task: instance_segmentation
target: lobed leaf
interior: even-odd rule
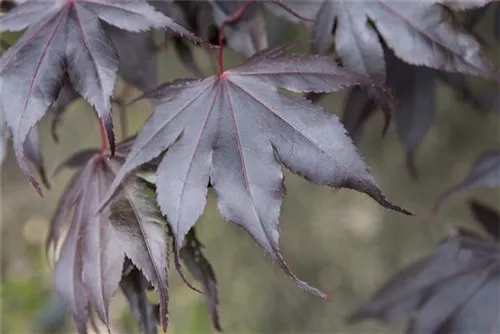
[[[218,196],[218,206],[224,218],[245,228],[259,245],[281,266],[285,273],[301,287],[320,296],[325,295],[301,281],[291,272],[279,251],[278,242],[278,219],[280,206],[285,193],[281,164],[298,174],[317,184],[349,188],[364,192],[385,207],[405,213],[409,212],[388,202],[381,192],[338,119],[306,101],[280,93],[276,86],[296,92],[314,91],[319,92],[330,91],[361,83],[371,84],[370,80],[343,69],[324,57],[289,57],[255,61],[243,66],[203,80],[163,86],[149,95],[153,97],[156,105],[154,113],[144,126],[107,196],[106,201],[117,190],[121,182],[128,173],[167,150],[157,170],[157,198],[162,211],[167,217],[176,241],[176,256],[187,232],[193,227],[203,211],[206,202],[207,186],[210,181]]]
[[[83,97],[93,106],[105,125],[111,150],[114,153],[114,139],[110,99],[113,92],[119,61],[116,48],[108,34],[104,29],[103,22],[127,31],[142,31],[154,27],[166,27],[195,41],[201,41],[188,31],[141,0],[124,1],[118,0],[74,1],[70,0],[58,1],[33,0],[21,3],[0,17],[0,31],[15,31],[27,28],[24,34],[0,57],[0,75],[3,93],[9,96],[9,101],[1,100],[0,105],[6,121],[13,134],[14,147],[19,164],[32,183],[41,194],[37,181],[31,173],[26,162],[24,144],[30,130],[41,118],[56,99],[67,74],[73,90]]]

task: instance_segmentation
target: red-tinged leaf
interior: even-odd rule
[[[140,333],[149,334],[157,334],[157,323],[159,322],[158,315],[158,307],[150,302],[147,295],[147,291],[150,284],[137,267],[133,267],[128,273],[125,273],[120,284],[122,290],[128,301],[132,313],[137,323]]]
[[[186,236],[185,244],[180,251],[180,256],[190,272],[196,280],[202,283],[207,307],[211,315],[212,323],[215,330],[222,333],[222,328],[220,324],[218,311],[217,308],[219,302],[218,299],[217,283],[214,272],[211,265],[202,253],[202,246],[196,237],[194,227]]]
[[[500,240],[500,214],[498,210],[490,207],[482,203],[475,200],[469,200],[469,206],[471,211],[474,217],[482,226],[488,233],[492,237],[496,240]]]
[[[497,292],[500,281],[500,262],[498,258],[499,247],[496,243],[465,231],[461,231],[457,235],[447,239],[430,255],[398,273],[380,288],[373,298],[348,317],[349,322],[356,322],[368,318],[373,318],[392,323],[409,323],[407,333],[444,333],[495,332],[500,325],[498,315],[499,296]]]
[[[336,21],[336,28],[334,40],[337,52],[345,65],[359,72],[384,77],[383,64],[384,57],[378,34],[400,59],[414,65],[421,65],[441,70],[484,76],[498,80],[500,77],[487,60],[482,57],[479,43],[462,29],[453,23],[445,8],[434,1],[399,2],[382,0],[372,1],[348,1],[324,0],[312,28],[312,37],[316,42],[316,50],[323,51]]]
[[[225,219],[243,226],[260,246],[281,266],[285,273],[301,287],[321,296],[325,295],[301,281],[291,272],[279,251],[278,242],[278,219],[280,206],[284,196],[282,164],[294,172],[317,184],[349,188],[364,192],[384,206],[404,213],[408,212],[388,202],[383,195],[338,119],[305,100],[283,94],[276,87],[281,87],[294,92],[326,92],[361,83],[372,84],[369,80],[339,67],[326,57],[310,57],[276,58],[254,62],[202,80],[164,86],[150,94],[154,99],[155,111],[138,136],[106,199],[111,196],[128,173],[168,149],[158,168],[157,192],[159,205],[169,221],[176,241],[177,251],[181,246],[185,235],[194,225],[202,213],[206,202],[207,186],[210,180],[218,196],[218,207]]]
[[[159,293],[161,320],[164,330],[166,330],[168,319],[168,289],[167,280],[168,258],[168,245],[166,239],[167,226],[154,200],[154,193],[148,194],[148,189],[142,180],[136,179],[128,181],[121,185],[120,191],[110,205],[110,221],[116,236],[116,242],[120,244],[126,255],[153,285]]]
[[[439,210],[442,205],[451,195],[472,188],[496,188],[500,187],[500,151],[496,150],[494,151],[489,151],[482,154],[477,158],[468,174],[463,180],[463,181],[451,187],[442,194],[436,202],[432,211],[435,213]]]
[[[0,57],[0,73],[3,94],[9,96],[8,102],[3,98],[0,103],[8,125],[13,131],[14,147],[20,166],[40,193],[40,189],[26,162],[24,144],[30,130],[41,118],[52,103],[56,100],[67,72],[73,89],[92,105],[103,122],[106,129],[111,150],[115,149],[110,98],[113,92],[119,62],[116,49],[103,27],[102,21],[121,29],[139,32],[153,27],[157,28],[164,27],[197,41],[196,37],[169,18],[158,12],[144,1],[138,0],[126,1],[118,0],[76,1],[70,0],[58,1],[34,0],[22,3],[0,17],[0,31],[15,31],[27,28],[25,33]]]

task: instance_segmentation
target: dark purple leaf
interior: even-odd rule
[[[279,209],[285,193],[281,163],[297,174],[317,184],[354,189],[366,193],[383,206],[404,213],[409,212],[392,204],[384,197],[337,117],[329,114],[305,100],[280,93],[276,86],[295,92],[326,92],[361,83],[370,84],[369,80],[339,67],[327,58],[311,56],[276,58],[254,62],[205,79],[171,86],[165,85],[149,95],[155,98],[155,111],[138,136],[124,166],[120,171],[107,197],[111,196],[128,173],[168,149],[158,168],[157,197],[162,211],[168,218],[179,250],[185,235],[194,225],[202,213],[206,202],[207,186],[210,180],[218,196],[219,210],[226,219],[245,228],[259,245],[281,266],[285,273],[301,287],[320,296],[325,295],[301,281],[292,273],[278,249],[278,223]]]
[[[500,213],[495,209],[475,200],[469,200],[469,206],[471,211],[474,217],[492,237],[496,240],[500,240]]]
[[[194,75],[198,77],[202,77],[203,73],[202,72],[196,63],[191,50],[190,46],[186,43],[184,39],[176,37],[173,38],[174,47],[178,57],[182,62],[185,67]]]
[[[481,56],[479,43],[475,39],[453,24],[445,8],[433,1],[422,2],[399,2],[378,0],[374,1],[348,1],[324,0],[312,29],[312,37],[316,42],[316,49],[320,51],[325,47],[335,22],[336,28],[334,40],[337,52],[346,66],[362,73],[384,77],[383,52],[379,39],[378,33],[399,58],[410,64],[431,67],[436,69],[484,76],[498,79],[499,75],[492,68],[491,64]]]
[[[412,176],[417,177],[417,172],[414,160],[416,150],[431,126],[435,115],[436,93],[436,79],[439,78],[453,89],[458,98],[482,110],[489,109],[488,105],[492,104],[487,98],[476,95],[467,84],[465,76],[459,73],[452,73],[440,72],[425,67],[409,65],[398,59],[390,50],[386,49],[385,57],[387,61],[387,73],[386,84],[397,101],[397,105],[394,111],[398,134],[405,150],[407,166]],[[355,87],[347,99],[344,114],[344,123],[351,134],[359,136],[358,132],[364,123],[373,113],[379,103],[375,102],[368,91],[362,91]],[[388,107],[385,107],[386,115],[390,115]],[[388,119],[386,116],[386,129]]]
[[[127,1],[117,0],[75,1],[71,0],[57,1],[34,0],[22,3],[0,17],[0,31],[17,31],[27,28],[24,34],[0,57],[0,72],[3,94],[9,96],[8,103],[1,100],[0,105],[8,125],[13,130],[14,148],[19,164],[37,190],[41,193],[40,187],[26,164],[24,143],[31,129],[45,113],[47,109],[57,98],[66,73],[69,77],[73,89],[87,100],[95,109],[105,126],[112,151],[114,151],[114,139],[111,115],[111,99],[119,63],[116,47],[103,27],[103,21],[118,28],[135,32],[146,30],[153,27],[166,27],[175,32],[198,41],[196,37],[169,18],[156,11],[144,1],[138,0]]]
[[[27,139],[24,145],[25,150],[27,159],[34,165],[40,177],[43,184],[48,188],[50,188],[46,173],[41,144],[40,139],[40,135],[37,127],[33,127],[30,131],[28,135]]]
[[[499,302],[500,297],[497,293],[499,285],[500,263],[498,257],[499,247],[496,243],[467,232],[463,231],[447,239],[430,255],[400,272],[383,285],[370,301],[362,306],[348,317],[349,322],[356,322],[368,318],[372,318],[392,323],[400,323],[409,322],[408,333],[463,333],[472,331],[484,333],[492,332],[498,322],[498,305],[493,302]],[[491,307],[483,307],[482,303]]]
[[[51,132],[54,141],[57,142],[59,141],[58,130],[59,123],[61,122],[62,115],[66,112],[67,108],[77,99],[81,96],[74,91],[68,78],[66,78],[60,90],[56,101],[51,105],[50,110],[52,115]]]
[[[385,54],[388,62],[387,84],[395,96],[399,104],[395,111],[395,119],[399,136],[402,143],[405,149],[407,166],[411,174],[416,177],[417,173],[414,161],[415,152],[418,146],[428,131],[433,122],[435,113],[435,76],[433,70],[423,67],[411,66],[403,62],[389,52]]]
[[[110,25],[106,25],[105,28],[116,48],[120,61],[118,72],[125,82],[138,88],[143,91],[147,91],[152,89],[157,86],[157,48],[149,32],[130,32],[119,29]]]
[[[239,20],[233,24],[228,25],[224,29],[224,35],[230,48],[248,57],[268,47],[267,37],[267,33],[265,29],[265,22],[261,12],[261,7],[254,4],[247,9]],[[241,1],[226,0],[222,1],[214,1],[211,3],[215,22],[220,27],[223,22],[230,16],[240,9],[246,3]]]
[[[213,327],[218,331],[222,332],[217,309],[218,303],[219,303],[218,298],[217,283],[214,272],[211,265],[202,253],[202,246],[196,237],[194,227],[186,236],[185,244],[180,251],[180,256],[190,272],[196,280],[202,283],[206,302],[209,311],[211,315]]]
[[[157,305],[155,305],[149,301],[147,294],[149,283],[140,271],[135,266],[131,265],[131,269],[126,273],[124,275],[120,284],[122,290],[128,301],[132,313],[137,322],[140,333],[149,334],[157,334],[157,323],[159,322]]]
[[[366,90],[364,90],[358,87],[352,87],[345,101],[343,117],[342,122],[351,137],[355,143],[359,140],[364,123],[373,115],[377,108],[377,106]]]
[[[459,73],[455,73],[437,72],[437,76],[441,81],[445,83],[454,91],[455,95],[458,99],[475,107],[476,109],[484,111],[489,111],[494,105],[493,101],[487,95],[483,96],[473,91],[467,81],[467,78],[463,75]]]
[[[117,145],[117,153],[112,161],[108,159],[110,152],[104,156],[99,152],[89,150],[76,153],[62,164],[65,168],[83,166],[73,177],[61,198],[51,224],[46,246],[58,245],[62,228],[70,216],[72,222],[57,263],[54,275],[55,286],[77,322],[82,333],[89,316],[78,307],[89,304],[105,324],[109,325],[108,309],[111,298],[120,282],[125,255],[137,266],[159,291],[163,324],[165,329],[167,324],[167,253],[168,249],[165,232],[167,225],[154,200],[154,193],[146,189],[141,180],[131,176],[120,186],[120,190],[108,205],[98,212],[101,202],[130,148],[133,137]]]
[[[110,205],[111,214],[109,218],[114,229],[116,240],[134,265],[139,268],[148,281],[152,283],[158,292],[159,296],[161,315],[161,319],[164,329],[166,329],[168,320],[168,287],[167,280],[168,258],[168,247],[166,239],[167,225],[154,201],[154,193],[150,192],[142,180],[135,179],[127,181],[121,185],[120,191]]]
[[[462,182],[451,187],[442,194],[437,201],[433,209],[433,212],[437,212],[445,200],[452,195],[461,191],[473,188],[478,188],[482,187],[489,188],[496,188],[500,187],[500,151],[496,150],[483,153],[477,158],[468,174]]]

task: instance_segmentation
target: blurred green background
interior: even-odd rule
[[[451,89],[439,84],[436,120],[419,148],[416,157],[419,179],[412,179],[405,168],[403,151],[393,124],[384,139],[380,134],[383,124],[383,113],[378,113],[367,123],[359,147],[386,196],[395,203],[415,213],[413,218],[385,210],[365,195],[347,190],[334,190],[313,185],[290,173],[285,174],[288,193],[282,207],[280,245],[285,258],[298,276],[328,294],[332,300],[326,301],[301,291],[283,275],[277,265],[271,262],[244,231],[224,221],[217,211],[214,193],[210,192],[206,210],[198,225],[198,236],[206,247],[204,252],[214,267],[219,284],[221,323],[227,333],[400,333],[403,327],[390,327],[369,321],[355,326],[347,326],[343,321],[344,316],[372,294],[378,286],[399,269],[429,252],[438,241],[457,226],[476,228],[466,206],[466,199],[472,196],[492,205],[499,205],[498,191],[490,190],[475,190],[455,196],[446,202],[436,219],[429,220],[429,210],[442,191],[461,180],[466,174],[476,156],[486,150],[499,146],[499,111],[482,112],[458,101]],[[10,150],[2,168],[1,191],[2,242],[1,247],[1,315],[2,333],[73,333],[74,327],[51,291],[51,268],[44,252],[44,241],[58,197],[72,173],[67,170],[51,180],[52,188],[39,198],[18,167]],[[66,157],[78,150],[100,145],[96,116],[84,101],[78,99],[64,116],[58,144],[53,143],[50,136],[50,117],[45,117],[40,124],[45,160],[49,173]],[[182,283],[172,266],[170,292],[170,333],[211,333],[212,329],[202,296],[190,290]],[[136,333],[135,325],[127,309],[124,297],[117,291],[111,306],[112,333]],[[158,56],[160,82],[190,75],[170,48]],[[285,39],[308,40],[303,26],[294,26],[274,18],[269,21],[270,45]],[[129,128],[136,132],[152,110],[149,102],[139,102],[128,109]],[[346,91],[342,91],[323,98],[320,103],[326,110],[340,115]],[[205,52],[196,48],[194,57],[205,74],[213,74],[214,61]],[[498,91],[498,86],[479,78],[469,78],[475,91],[489,93]],[[491,34],[491,17],[487,17],[476,29],[492,45],[496,45]],[[242,58],[228,51],[225,58],[227,67],[239,64]],[[488,54],[498,68],[498,48],[489,47]],[[118,92],[124,87],[120,82],[117,87]],[[100,332],[107,332],[104,326],[100,326]],[[67,319],[61,326],[60,319]]]

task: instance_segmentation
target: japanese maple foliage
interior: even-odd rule
[[[30,172],[24,157],[24,143],[30,130],[57,98],[65,73],[69,75],[73,89],[82,96],[93,106],[105,125],[111,150],[114,153],[114,138],[111,114],[111,101],[119,63],[117,52],[110,37],[104,29],[103,22],[128,31],[142,31],[151,28],[165,27],[194,40],[198,40],[195,36],[171,19],[154,10],[149,4],[141,0],[126,1],[118,0],[103,1],[69,0],[59,1],[34,0],[21,3],[0,17],[0,31],[13,31],[26,30],[16,43],[5,52],[0,59],[0,73],[3,94],[10,96],[8,103],[5,99],[0,100],[2,111],[8,125],[12,129],[15,152],[21,167],[37,190],[41,193],[38,183]]]
[[[37,123],[50,108],[53,115],[52,134],[56,140],[60,117],[74,100],[82,96],[98,114],[102,149],[85,149],[72,155],[56,169],[71,168],[76,170],[59,200],[47,238],[47,247],[58,254],[54,270],[54,287],[75,320],[79,333],[85,333],[92,309],[109,330],[110,326],[109,304],[118,287],[123,291],[141,333],[156,334],[158,321],[166,331],[168,320],[168,268],[171,251],[177,271],[190,288],[203,292],[215,331],[223,331],[218,311],[218,288],[214,270],[203,253],[195,228],[207,202],[208,187],[213,187],[222,217],[244,228],[254,240],[300,288],[322,297],[327,295],[296,277],[284,259],[279,248],[279,215],[286,192],[283,167],[317,185],[351,189],[366,194],[383,207],[410,216],[410,212],[386,199],[354,143],[365,120],[380,106],[385,111],[387,131],[393,105],[399,134],[406,150],[408,167],[415,173],[414,152],[434,120],[435,79],[440,78],[474,106],[489,107],[469,89],[464,75],[475,75],[499,81],[498,71],[482,56],[482,41],[471,30],[493,1],[335,1],[277,0],[261,1],[32,0],[26,1],[1,1],[0,32],[24,31],[12,44],[1,40],[0,77],[0,159],[4,156],[9,133],[19,165],[40,194],[41,190],[27,163],[33,164],[48,186]],[[349,318],[353,322],[369,317],[389,321],[409,321],[409,332],[455,332],[496,325],[493,292],[499,286],[498,211],[476,201],[471,203],[472,213],[493,238],[486,238],[465,230],[445,239],[433,254],[397,274],[372,299]],[[124,108],[128,87],[115,93],[117,76],[144,92],[139,99],[150,99],[155,109],[138,134],[115,145],[111,105]],[[288,55],[289,43],[269,48],[265,11],[306,26],[313,38],[312,52],[324,55]],[[436,209],[454,192],[474,187],[499,187],[499,152],[491,150],[478,158],[467,178],[440,196]],[[183,63],[198,79],[180,78],[157,86],[158,51],[173,44]],[[339,118],[303,97],[333,92],[349,88],[343,124]],[[214,75],[205,77],[195,60],[192,41],[201,45],[206,53],[214,51]],[[246,58],[239,67],[224,69],[223,50],[226,46]],[[183,264],[202,288],[194,288],[183,273]],[[473,10],[477,14],[464,18],[464,30],[455,14]],[[158,294],[158,304],[149,301],[147,292],[153,288]],[[159,43],[149,29],[166,29]],[[122,134],[126,132],[126,116],[122,109]],[[487,312],[477,312],[487,304]]]

